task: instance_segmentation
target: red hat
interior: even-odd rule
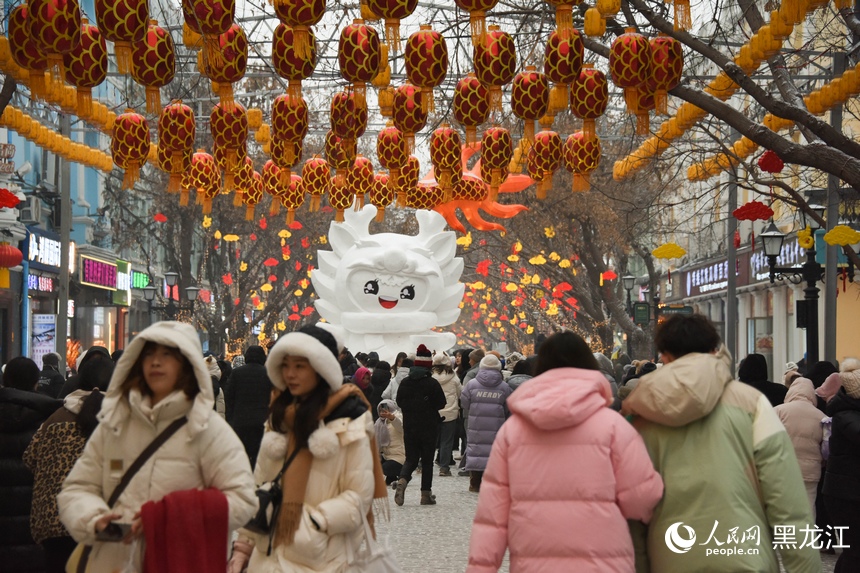
[[[416,357],[414,361],[414,366],[419,367],[431,368],[433,364],[432,361],[432,355],[425,345],[421,344],[418,348],[416,352]]]

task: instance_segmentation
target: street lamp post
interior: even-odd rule
[[[770,283],[774,283],[778,275],[780,279],[787,279],[795,284],[805,282],[804,293],[804,306],[806,322],[807,365],[811,365],[819,361],[818,303],[820,291],[816,283],[823,278],[824,271],[819,263],[815,260],[816,254],[814,239],[815,232],[820,226],[813,217],[807,217],[803,214],[804,224],[812,230],[813,241],[812,246],[806,250],[806,261],[801,267],[777,267],[777,258],[780,254],[786,235],[780,232],[772,221],[759,236],[763,243],[763,249],[768,261]],[[809,205],[810,209],[822,216],[825,208],[818,205]],[[796,277],[797,282],[792,279]]]
[[[626,292],[626,311],[629,317],[633,320],[633,312],[631,298],[631,291],[635,284],[635,277],[629,274],[622,277],[622,285]],[[627,355],[632,358],[632,346],[631,342],[632,336],[632,332],[627,334]]]
[[[145,300],[150,304],[150,311],[154,310],[158,311],[162,314],[169,320],[175,320],[179,312],[185,310],[192,310],[195,302],[201,289],[193,285],[185,288],[186,297],[190,304],[186,305],[175,303],[171,295],[167,296],[167,303],[164,305],[154,305],[152,304],[156,297],[158,289],[151,283],[143,288]],[[179,274],[173,271],[164,273],[164,280],[166,284],[171,290],[178,283]]]

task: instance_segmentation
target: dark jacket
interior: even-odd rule
[[[45,366],[41,372],[37,387],[37,392],[52,398],[58,398],[61,391],[65,383],[65,378],[56,368],[49,366]]]
[[[377,408],[382,400],[382,394],[390,383],[392,377],[390,370],[377,368],[373,372],[371,378],[372,393],[369,401],[371,402],[373,419],[376,420],[378,416]]]
[[[860,503],[860,400],[849,396],[841,390],[827,405],[827,412],[832,418],[832,433],[829,441],[830,453],[828,457],[822,492],[826,495],[849,500],[856,504]]]
[[[61,406],[63,402],[36,393],[10,388],[0,388],[0,509],[0,567],[5,571],[26,572],[44,570],[44,559],[42,549],[32,539],[30,529],[30,511],[32,500],[33,475],[23,462],[23,455],[33,436],[43,422]]]
[[[77,367],[79,368],[88,361],[93,359],[98,355],[112,361],[111,354],[105,347],[99,346],[92,346],[86,353],[81,361],[81,364]],[[69,377],[63,385],[61,390],[57,398],[63,399],[69,394],[79,389],[79,374],[74,375]]]
[[[402,409],[405,433],[419,432],[436,433],[441,418],[438,411],[445,407],[447,402],[443,391],[438,381],[432,377],[430,369],[422,367],[412,367],[408,375],[401,383],[397,392],[396,403]]]
[[[738,379],[762,392],[768,399],[772,406],[777,406],[784,403],[787,389],[784,385],[775,383],[768,381],[767,363],[765,357],[759,354],[749,354],[741,363],[738,372]]]
[[[272,388],[265,366],[266,356],[261,346],[250,346],[245,353],[245,364],[232,370],[229,383],[225,389],[225,418],[242,442],[253,467],[256,460],[269,411],[269,405]]]

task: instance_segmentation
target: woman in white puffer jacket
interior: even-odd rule
[[[439,476],[451,476],[450,467],[454,462],[452,454],[457,425],[457,421],[460,407],[459,401],[462,390],[462,384],[451,366],[450,358],[444,353],[437,353],[433,358],[432,376],[438,381],[445,395],[446,401],[446,406],[438,412],[442,420],[440,428],[440,441],[438,463],[440,467]]]
[[[147,501],[157,501],[172,492],[194,489],[215,488],[223,493],[228,503],[228,528],[232,531],[248,522],[256,510],[255,486],[248,458],[240,441],[228,424],[213,409],[214,399],[211,381],[197,333],[190,325],[174,322],[159,322],[142,331],[127,347],[114,372],[99,415],[100,423],[90,438],[82,455],[65,481],[58,500],[61,521],[76,541],[93,545],[88,571],[121,571],[129,559],[133,546],[118,542],[96,542],[96,534],[112,522],[132,524],[135,534],[143,533],[138,511]],[[105,503],[126,470],[159,433],[183,415],[189,420],[155,452],[135,475],[112,509]],[[142,570],[140,551],[134,557],[136,570]],[[225,566],[229,539],[224,539]]]

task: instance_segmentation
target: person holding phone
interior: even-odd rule
[[[234,530],[248,522],[256,510],[255,488],[249,461],[240,441],[230,427],[213,409],[215,397],[197,333],[190,325],[177,322],[159,322],[142,331],[129,345],[116,366],[99,415],[100,423],[89,439],[82,455],[65,481],[58,497],[60,520],[76,541],[93,546],[89,559],[89,571],[119,571],[131,560],[141,571],[142,556],[139,550],[133,554],[129,543],[144,533],[139,509],[148,501],[158,501],[174,491],[213,488],[223,493],[228,505],[228,530]],[[153,453],[133,476],[112,507],[106,503],[127,470],[160,433],[183,417],[188,420]],[[224,562],[226,566],[228,539],[224,539]]]

